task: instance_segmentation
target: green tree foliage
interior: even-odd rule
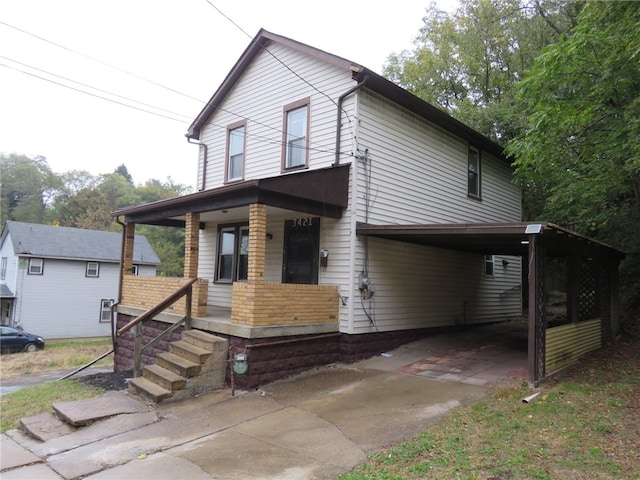
[[[559,39],[562,34],[569,31],[581,6],[582,2],[561,2],[557,0],[524,1],[520,0],[461,0],[458,10],[452,14],[438,10],[433,2],[429,7],[423,20],[424,24],[415,41],[415,50],[389,55],[385,76],[425,100],[443,109],[458,119],[497,141],[505,142],[517,133],[522,120],[514,103],[515,86],[543,48]]]
[[[170,178],[164,183],[154,179],[149,180],[143,185],[134,185],[125,165],[119,166],[114,173],[95,176],[85,171],[71,171],[58,175],[52,172],[44,157],[31,158],[17,154],[5,155],[0,154],[1,168],[1,208],[2,222],[7,219],[26,222],[55,224],[72,227],[106,231],[121,231],[121,227],[111,213],[120,208],[174,197],[189,192],[188,186],[173,183]],[[179,276],[183,275],[184,249],[184,229],[139,225],[135,232],[145,235],[163,263],[158,268],[158,275]]]
[[[38,223],[46,223],[48,210],[62,185],[61,179],[51,171],[44,157],[30,158],[24,155],[10,154],[0,154],[0,169],[1,213],[3,221],[7,219]]]
[[[530,214],[571,226],[581,232],[621,247],[630,252],[624,272],[639,272],[638,263],[640,239],[640,3],[628,1],[610,2],[589,1],[581,13],[573,33],[544,51],[519,88],[519,105],[528,117],[525,131],[509,144],[509,152],[516,157],[516,177],[530,199]],[[637,287],[639,277],[632,275],[626,283]],[[640,295],[637,288],[634,295],[636,304],[640,304]]]

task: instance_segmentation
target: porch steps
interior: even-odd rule
[[[204,393],[224,388],[227,363],[228,341],[224,339],[199,330],[187,330],[182,333],[182,339],[169,343],[169,352],[163,352],[157,355],[155,363],[144,367],[141,377],[134,378],[129,381],[129,387],[132,392],[148,399],[157,404],[168,399],[174,400],[192,397]]]

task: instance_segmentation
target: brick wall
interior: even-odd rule
[[[245,283],[236,282],[233,286],[232,307],[232,323],[251,326],[291,325],[296,324],[325,323],[334,323],[338,321],[339,307],[339,298],[336,286],[324,285]]]
[[[187,279],[180,277],[156,277],[124,275],[123,280],[122,296],[121,303],[124,305],[136,307],[147,310],[158,304],[165,298],[181,287],[185,283]],[[201,317],[206,316],[207,312],[207,295],[208,281],[200,278],[192,287],[192,316]],[[167,313],[185,314],[186,297],[184,297],[166,309]]]

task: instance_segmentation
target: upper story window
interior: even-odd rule
[[[248,274],[248,258],[249,228],[247,224],[236,224],[238,225],[220,226],[218,234],[218,249],[216,275],[216,282],[229,283],[236,281],[247,280]]]
[[[245,151],[245,140],[246,122],[243,121],[229,126],[227,130],[227,153],[226,158],[225,181],[230,182],[244,179]]]
[[[309,127],[309,98],[307,98],[284,107],[284,135],[283,170],[304,167],[308,165],[308,149]]]
[[[99,277],[99,263],[97,262],[91,262],[91,261],[86,263],[86,277]]]
[[[100,316],[100,322],[107,322],[111,320],[111,310],[112,300],[108,299],[102,299],[101,301]]]
[[[42,275],[43,273],[44,260],[41,258],[30,258],[29,261],[28,270],[28,274],[31,275]]]
[[[0,260],[0,279],[5,279],[6,277],[7,265],[7,261],[8,261],[7,257],[2,257]]]
[[[480,199],[481,196],[481,159],[479,150],[470,146],[468,150],[468,196]]]

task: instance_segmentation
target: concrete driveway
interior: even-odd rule
[[[226,391],[204,395],[198,398],[136,409],[44,441],[33,440],[19,431],[12,431],[2,438],[1,466],[3,480],[21,478],[38,479],[63,478],[114,479],[129,478],[158,480],[163,478],[218,479],[328,479],[350,470],[366,460],[367,454],[409,439],[437,422],[451,409],[483,398],[492,382],[505,377],[520,377],[525,373],[526,351],[511,330],[514,342],[497,341],[501,338],[492,326],[448,336],[437,335],[353,364],[336,364],[273,383],[255,392],[239,392],[233,397]]]

